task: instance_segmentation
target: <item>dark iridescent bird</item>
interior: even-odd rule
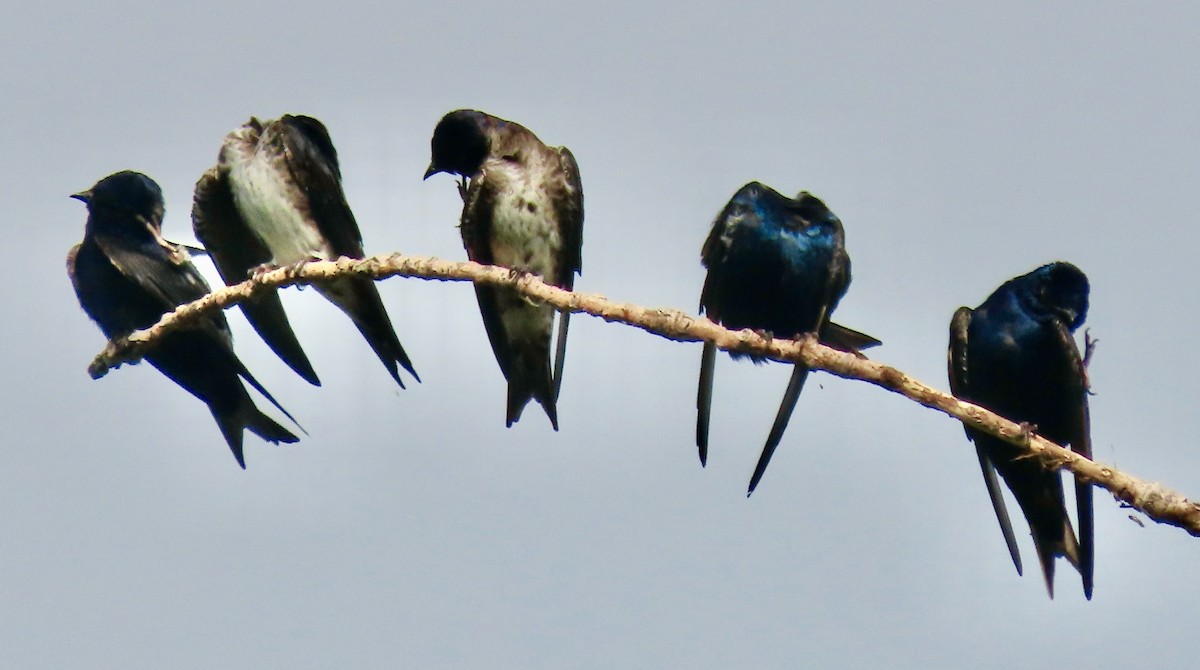
[[[82,242],[70,250],[66,266],[81,306],[110,340],[154,324],[166,312],[209,293],[209,286],[191,263],[186,250],[163,239],[161,229],[164,206],[160,188],[153,180],[140,173],[125,171],[105,177],[89,190],[70,196],[86,203],[89,213]],[[240,466],[244,468],[243,433],[244,428],[272,443],[295,443],[298,438],[256,408],[238,376],[246,380],[284,414],[292,418],[247,370],[233,352],[231,335],[222,311],[206,319],[168,334],[146,356],[147,361],[176,383],[207,404]]]
[[[821,342],[849,352],[880,344],[877,339],[830,322],[830,316],[850,284],[850,260],[844,248],[844,232],[840,220],[816,197],[804,191],[793,200],[756,181],[743,186],[731,199],[714,222],[702,251],[702,262],[708,270],[699,308],[713,321],[731,329],[749,328],[768,332],[777,338],[796,338],[816,332]],[[748,494],[754,492],[784,432],[809,370],[804,364],[795,364],[788,387],[749,485]],[[698,397],[697,444],[702,465],[706,463],[716,346],[706,342],[703,349]],[[747,355],[730,352],[735,360]],[[749,356],[757,364],[764,360]]]
[[[260,268],[288,266],[311,260],[334,260],[339,257],[362,258],[364,253],[360,230],[343,192],[337,154],[323,123],[308,116],[286,115],[263,123],[254,118],[226,136],[216,166],[205,172],[196,185],[192,212],[194,233],[207,249],[226,284],[237,284]],[[398,365],[420,380],[399,341],[374,282],[359,276],[314,283],[316,289],[348,315],[398,384],[403,387]],[[318,378],[288,322],[277,293],[273,291],[241,306],[250,323],[279,357],[308,382],[319,385]]]
[[[578,167],[570,151],[564,147],[548,147],[525,127],[475,110],[459,110],[448,114],[437,124],[431,141],[432,159],[424,178],[443,171],[464,177],[459,189],[464,202],[460,230],[469,259],[535,274],[547,282],[571,291],[575,275],[581,271],[583,196]],[[483,320],[494,354],[508,383],[507,426],[516,422],[531,398],[542,405],[554,429],[558,429],[556,402],[561,382],[570,312],[560,313],[553,373],[550,364],[550,344],[555,310],[547,305],[537,305],[508,289],[476,284],[475,288]]]
[[[1057,261],[1006,282],[974,310],[962,306],[955,314],[950,327],[949,375],[952,392],[958,397],[980,405],[1014,421],[1027,423],[1040,435],[1091,459],[1087,379],[1084,361],[1072,335],[1087,317],[1089,287],[1087,277],[1072,264]],[[1077,541],[1066,509],[1060,473],[1045,470],[1035,459],[1020,457],[1014,446],[968,427],[967,435],[975,444],[987,489],[1018,574],[1023,570],[1010,521],[996,477],[997,470],[1012,491],[1028,521],[1051,598],[1056,555],[1064,557],[1080,571],[1086,598],[1091,599],[1094,563],[1092,494],[1090,485],[1076,482],[1076,501],[1080,533]]]

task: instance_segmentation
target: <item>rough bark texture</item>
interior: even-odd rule
[[[536,276],[472,262],[452,262],[431,258],[391,254],[356,260],[341,258],[336,261],[311,262],[268,272],[234,286],[224,288],[164,315],[158,324],[107,345],[87,369],[94,379],[123,363],[139,360],[157,337],[212,310],[228,308],[261,291],[350,274],[361,274],[377,280],[397,275],[431,280],[472,281],[512,287],[529,297],[574,312],[584,312],[611,322],[625,323],[676,341],[711,341],[722,349],[758,354],[782,361],[802,361],[811,367],[845,378],[865,381],[894,392],[1022,448],[1050,470],[1065,468],[1079,479],[1110,491],[1114,497],[1159,523],[1176,525],[1200,537],[1200,506],[1165,486],[1136,478],[1111,467],[1084,458],[1037,435],[1030,435],[1019,425],[985,409],[929,387],[894,368],[820,345],[814,339],[794,340],[768,339],[751,330],[730,331],[704,318],[673,309],[645,307],[613,302],[599,295],[568,292],[540,281]]]

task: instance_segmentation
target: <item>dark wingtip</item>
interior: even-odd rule
[[[551,401],[546,402],[544,401],[539,403],[542,404],[544,410],[551,423],[552,427],[555,432],[559,432],[559,428],[556,405]]]
[[[300,377],[309,384],[317,387],[321,387],[321,382],[315,370],[306,358],[299,360],[294,360],[291,358],[280,355],[281,360]],[[303,358],[303,351],[301,355]]]
[[[410,361],[406,357],[400,361],[401,366],[412,376],[417,383],[421,383],[421,380]]]
[[[1050,599],[1054,600],[1054,582],[1055,564],[1054,566],[1055,557],[1054,553],[1047,551],[1042,554],[1042,547],[1038,546],[1039,556],[1041,560],[1043,572],[1048,593]]]
[[[425,172],[422,181],[426,180],[430,177],[442,171],[438,169],[431,163]]]
[[[761,468],[756,470],[748,486],[746,497],[749,498],[755,491],[765,471],[765,464],[760,463]]]
[[[246,464],[244,458],[244,452],[240,438],[235,442],[229,442],[229,446],[234,457],[237,463],[242,470],[246,470]],[[239,438],[241,437],[239,428]]]
[[[397,368],[393,366],[389,367],[389,371],[394,379],[401,389],[405,389],[407,388],[402,380],[401,376]]]
[[[709,342],[705,342],[702,353],[696,405],[697,409],[696,442],[700,462],[702,467],[706,466],[709,442],[709,428],[711,417],[711,408],[713,379],[716,351],[715,345]]]

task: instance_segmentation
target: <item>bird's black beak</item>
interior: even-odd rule
[[[89,204],[91,200],[93,195],[91,190],[84,191],[72,194],[68,197],[84,202],[85,204]]]
[[[427,180],[429,177],[442,171],[441,169],[436,168],[432,162],[424,174],[423,180]]]

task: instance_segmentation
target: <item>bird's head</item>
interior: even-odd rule
[[[817,197],[806,191],[801,191],[794,200],[789,200],[786,208],[788,212],[791,226],[802,231],[809,236],[828,236],[832,237],[840,234],[842,227],[840,219]]]
[[[1030,273],[1031,282],[1032,302],[1043,310],[1062,320],[1073,331],[1083,324],[1087,316],[1089,293],[1089,285],[1087,277],[1081,270],[1071,263],[1061,261],[1045,265]]]
[[[155,181],[141,173],[130,171],[121,171],[101,179],[91,189],[69,196],[85,203],[91,216],[88,220],[96,219],[104,221],[106,225],[118,226],[124,223],[136,226],[148,227],[153,231],[160,230],[164,211],[164,203],[161,189]]]
[[[489,141],[485,130],[486,118],[483,113],[473,110],[458,110],[446,114],[437,125],[431,140],[431,162],[424,176],[425,179],[440,172],[456,174],[466,177],[470,177],[479,171],[489,151]]]
[[[807,192],[801,192],[794,200],[759,182],[750,182],[741,188],[728,203],[720,218],[725,219],[745,219],[752,216],[757,218],[761,224],[784,229],[796,235],[833,239],[841,235],[842,223],[824,204],[820,199]]]

